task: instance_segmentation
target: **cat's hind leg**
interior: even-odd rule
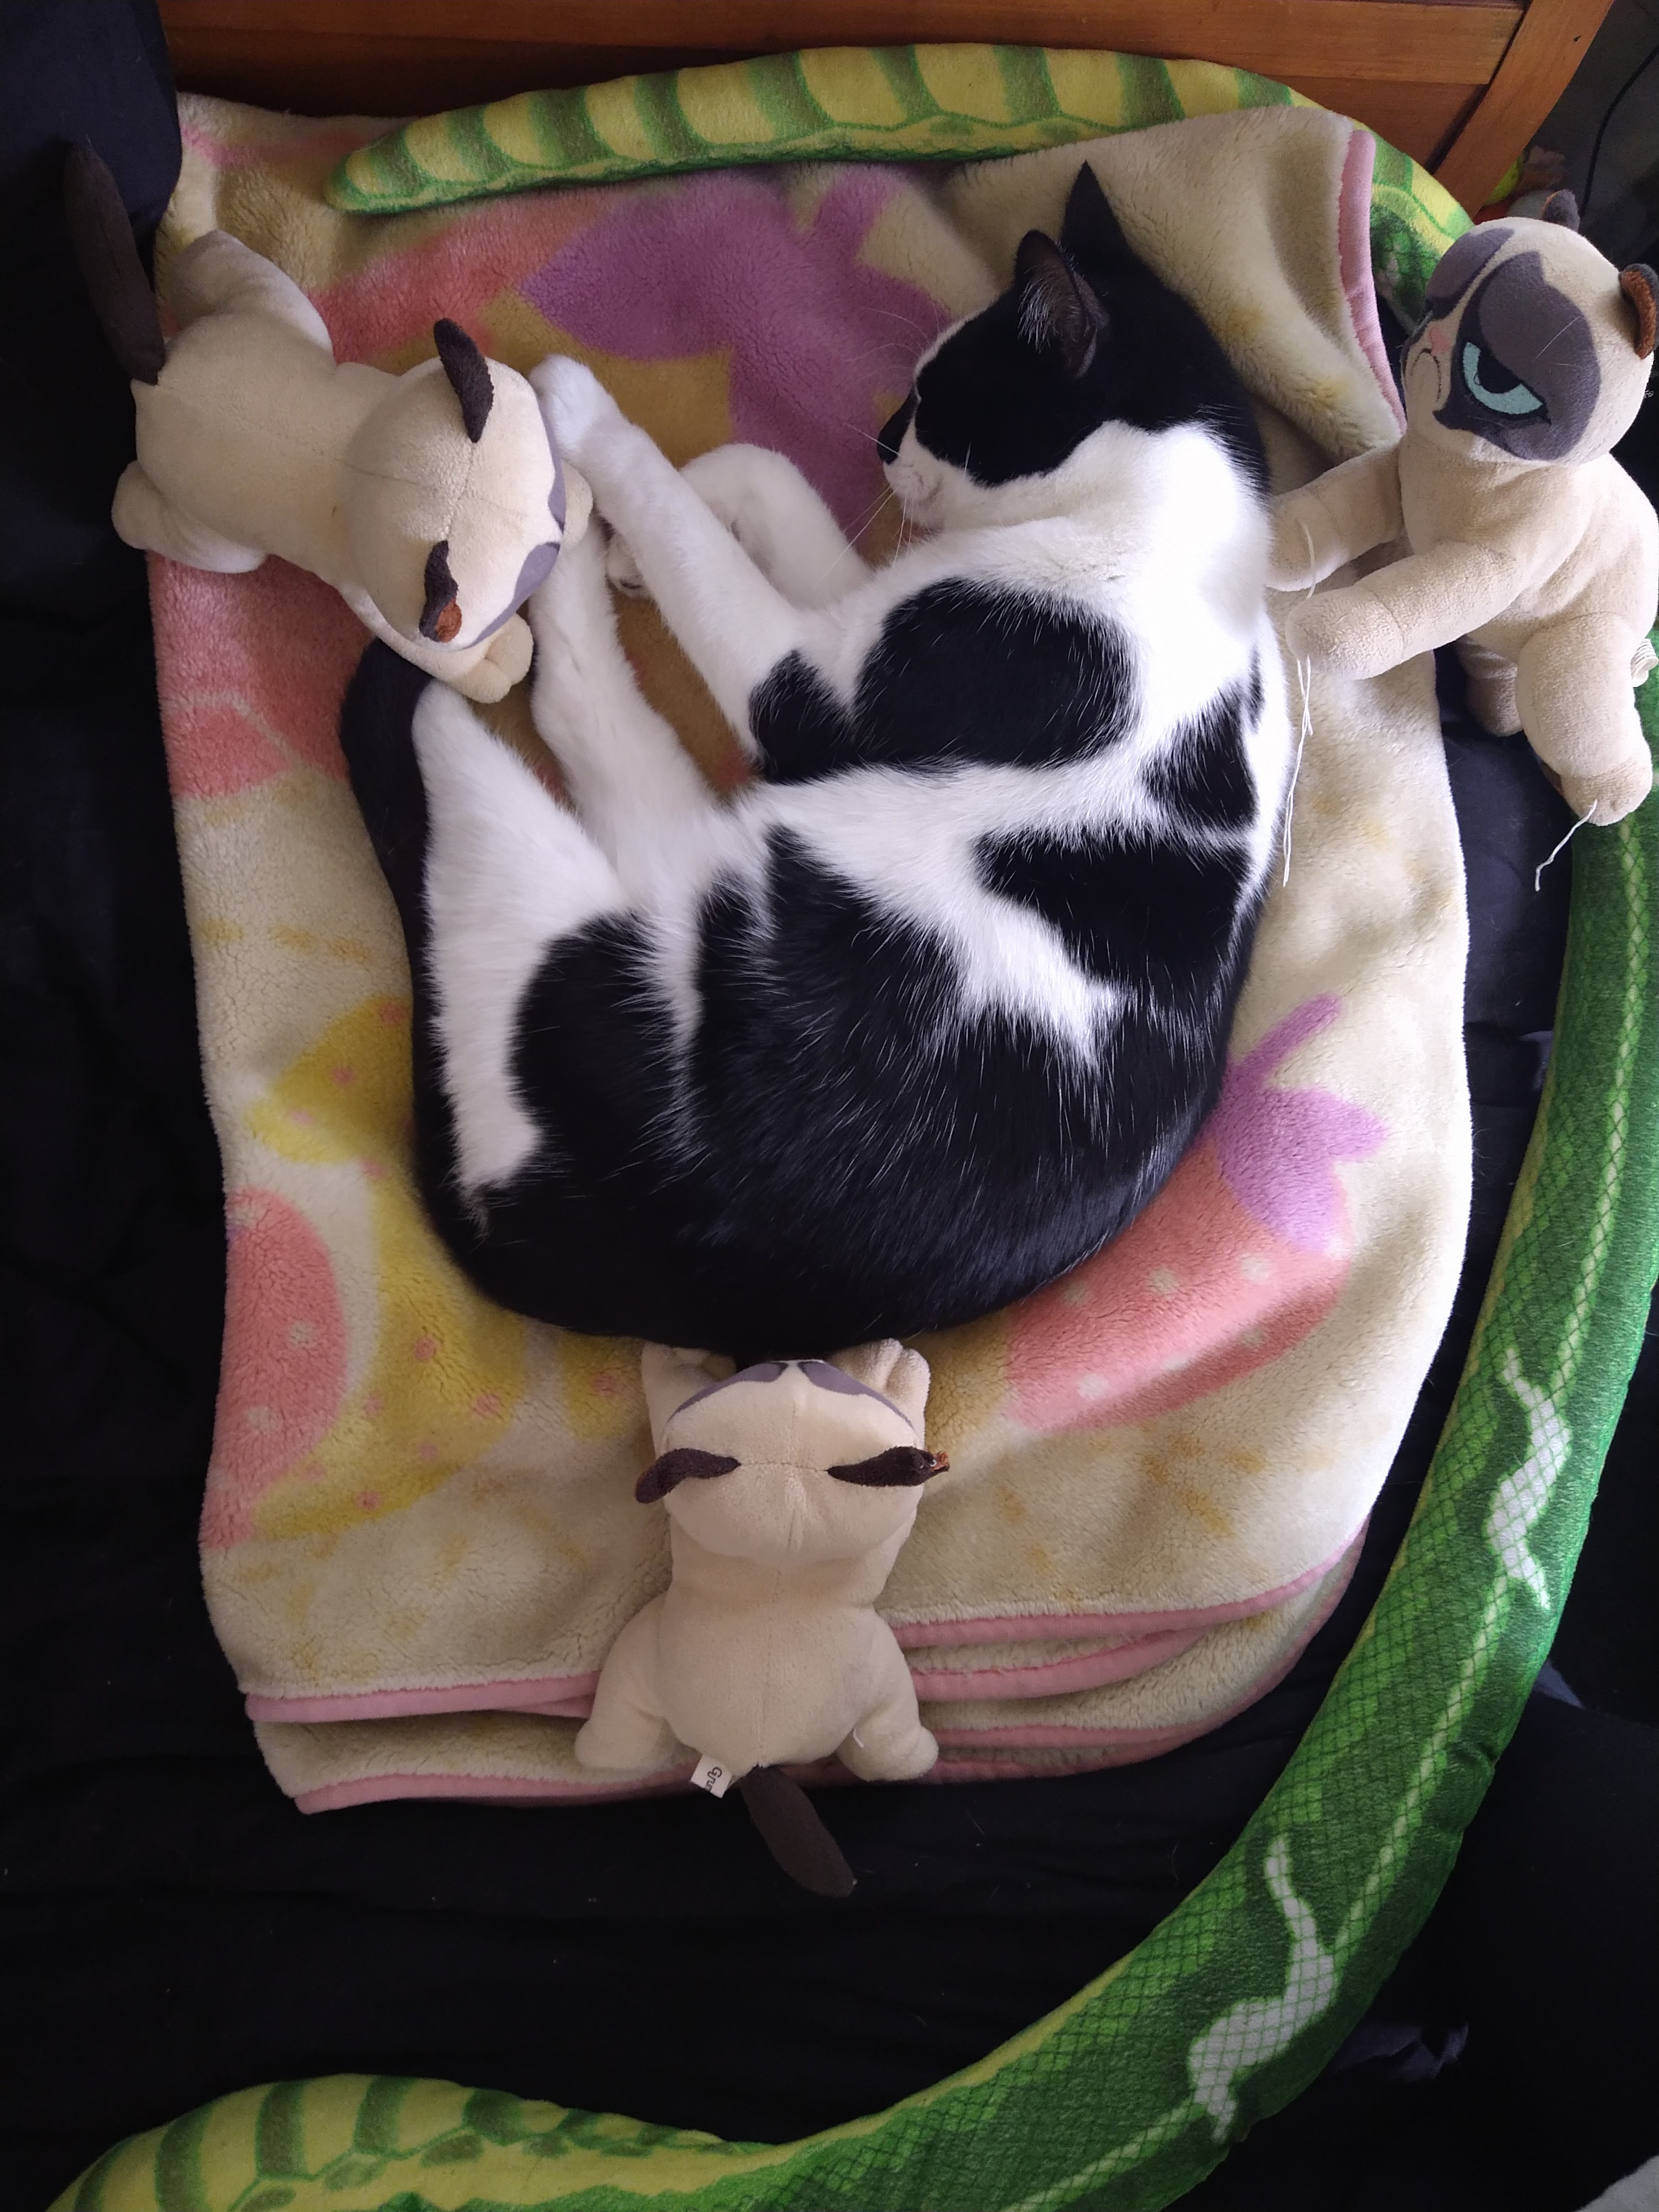
[[[451,687],[434,684],[425,692],[414,718],[413,741],[426,795],[429,827],[423,886],[428,925],[428,970],[434,1000],[434,1027],[454,1116],[458,1166],[463,1185],[475,1191],[512,1180],[531,1162],[546,1134],[520,1101],[514,1069],[522,1002],[556,942],[626,904],[615,870],[578,820],[551,797],[522,759],[487,730]]]
[[[520,1009],[554,944],[625,903],[614,870],[572,814],[558,805],[515,753],[489,733],[459,696],[379,645],[371,647],[349,692],[342,720],[342,742],[365,823],[400,914],[416,985],[418,1060],[441,1090],[451,1160],[437,1164],[468,1196],[513,1181],[544,1145],[545,1133],[525,1106],[514,1073]]]
[[[829,605],[868,579],[871,572],[843,533],[828,506],[798,468],[781,453],[749,444],[729,444],[696,457],[679,472],[742,546],[764,575],[793,605],[805,608]],[[620,589],[643,592],[643,578],[625,539],[615,538],[607,559],[607,573]]]
[[[378,643],[367,651],[343,705],[341,738],[365,824],[403,921],[411,967],[416,1153],[422,1194],[432,1223],[458,1264],[488,1296],[520,1314],[578,1330],[685,1342],[708,1309],[650,1204],[627,1179],[663,1091],[662,1028],[636,988],[629,917],[607,860],[516,757],[490,737],[459,696]]]
[[[714,795],[666,720],[643,698],[621,644],[605,575],[602,532],[593,530],[563,550],[528,608],[537,650],[531,709],[538,732],[557,760],[581,822],[615,869],[625,894],[643,902],[695,859],[700,841],[712,835],[721,813]]]

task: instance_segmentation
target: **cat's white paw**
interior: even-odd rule
[[[550,356],[531,372],[529,380],[538,397],[547,426],[562,454],[580,465],[585,447],[596,434],[619,418],[619,409],[588,367],[574,358],[555,355]]]
[[[614,622],[605,578],[605,550],[601,532],[594,531],[563,550],[549,576],[530,598],[526,611],[537,649],[538,678],[553,665],[584,650],[591,638],[609,633]]]
[[[606,550],[605,569],[607,580],[613,588],[628,597],[646,598],[650,594],[637,562],[627,541],[618,535],[612,535]]]
[[[780,487],[799,474],[783,457],[747,444],[730,444],[699,454],[684,465],[680,473],[713,514],[751,554],[766,534],[765,524],[779,501]]]

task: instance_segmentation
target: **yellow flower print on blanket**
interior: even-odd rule
[[[377,995],[346,1013],[289,1066],[246,1117],[252,1133],[274,1153],[295,1163],[343,1168],[361,1178],[374,1243],[375,1300],[374,1347],[354,1386],[349,1379],[347,1329],[328,1249],[304,1215],[274,1190],[250,1187],[231,1194],[225,1364],[204,1525],[206,1544],[333,1534],[414,1503],[500,1439],[526,1385],[526,1324],[471,1291],[428,1227],[414,1187],[407,1139],[411,1110],[408,1004]]]

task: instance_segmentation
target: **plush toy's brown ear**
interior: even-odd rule
[[[1639,358],[1647,359],[1654,354],[1659,333],[1659,276],[1648,264],[1638,263],[1628,265],[1620,272],[1619,284],[1636,318],[1636,349]]]
[[[1019,329],[1026,342],[1041,350],[1054,349],[1070,376],[1081,378],[1091,363],[1107,316],[1091,287],[1077,273],[1060,247],[1042,232],[1032,230],[1022,240],[1016,257],[1015,276]]]
[[[832,1466],[826,1471],[835,1480],[863,1486],[915,1486],[949,1468],[948,1455],[914,1447],[895,1447],[861,1462]]]
[[[424,570],[425,604],[419,626],[420,635],[438,642],[448,643],[459,633],[463,618],[457,595],[457,587],[447,562],[448,540],[441,540],[432,547]]]
[[[1569,189],[1560,188],[1549,191],[1539,211],[1539,219],[1577,233],[1580,228],[1580,212],[1575,195]]]
[[[643,1472],[635,1486],[636,1500],[646,1504],[663,1498],[683,1480],[714,1479],[732,1471],[741,1464],[738,1458],[680,1447],[660,1455]]]
[[[434,336],[441,363],[460,404],[464,424],[469,440],[475,444],[480,441],[493,404],[494,392],[488,365],[476,343],[457,323],[443,318],[434,324]]]

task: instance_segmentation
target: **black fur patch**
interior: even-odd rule
[[[1205,713],[1175,733],[1165,753],[1146,771],[1150,792],[1199,828],[1221,833],[1243,831],[1255,818],[1258,799],[1245,739],[1261,719],[1263,696],[1259,662],[1253,662],[1247,685],[1221,694]]]
[[[808,781],[860,764],[928,768],[967,764],[1049,766],[1076,760],[1114,741],[1133,723],[1133,678],[1127,641],[1113,624],[1060,603],[955,580],[932,586],[894,608],[866,661],[850,711],[799,654],[781,662],[751,697],[750,720],[766,775],[782,783]]]
[[[1156,996],[1188,1016],[1210,1005],[1226,966],[1246,872],[1245,857],[1234,847],[1209,850],[1121,830],[1108,836],[1073,840],[1030,834],[983,838],[978,847],[979,872],[987,889],[1036,910],[1058,931],[1075,963],[1097,978]]]

